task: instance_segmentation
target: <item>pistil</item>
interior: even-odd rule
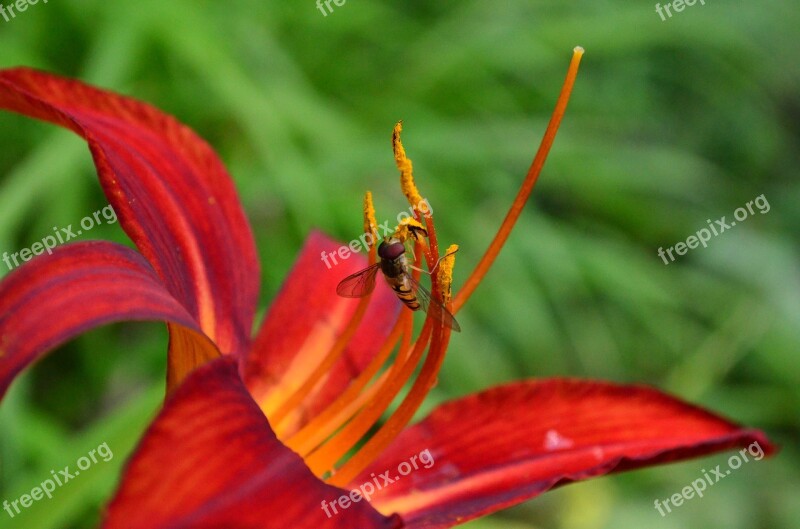
[[[526,203],[540,174],[559,127],[567,106],[577,73],[580,61],[584,52],[583,47],[575,47],[566,77],[554,110],[540,145],[523,183],[500,228],[478,264],[457,294],[453,303],[453,313],[457,312],[466,302],[480,283],[491,266],[508,238]]]

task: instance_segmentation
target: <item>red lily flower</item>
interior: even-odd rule
[[[412,312],[399,308],[389,289],[376,289],[370,298],[354,301],[336,296],[337,281],[373,261],[354,255],[328,274],[320,269],[319,253],[335,251],[339,244],[314,232],[254,339],[250,335],[258,289],[259,268],[250,229],[227,172],[210,147],[184,125],[145,104],[74,81],[23,68],[0,71],[0,107],[69,128],[86,139],[107,198],[139,251],[103,241],[68,244],[27,263],[0,282],[0,395],[20,371],[59,344],[97,325],[120,320],[158,320],[167,322],[170,334],[167,401],[129,462],[119,488],[106,513],[103,528],[128,528],[439,528],[450,527],[512,505],[569,482],[757,443],[767,455],[775,449],[764,435],[652,389],[594,381],[559,379],[517,382],[448,403],[414,426],[406,426],[434,383],[449,341],[450,329],[429,316],[415,341],[412,336]],[[575,53],[556,110],[526,179],[494,241],[457,296],[451,300],[450,287],[455,257],[445,257],[432,277],[432,291],[454,314],[464,305],[498,254],[534,185],[563,115],[582,50]],[[422,202],[396,126],[393,143],[403,189],[413,207]],[[425,223],[430,242],[416,246],[430,268],[440,261],[433,217],[416,216]],[[421,365],[403,402],[363,445],[359,444]],[[370,194],[365,201],[365,232],[376,232]]]

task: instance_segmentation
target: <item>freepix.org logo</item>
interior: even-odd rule
[[[743,463],[749,462],[748,453],[756,461],[760,461],[766,455],[763,449],[757,441],[742,449],[737,453],[729,457],[727,470],[718,465],[709,472],[702,470],[703,476],[694,480],[691,484],[686,486],[679,492],[663,500],[655,499],[654,506],[662,517],[672,512],[673,508],[680,507],[684,502],[696,497],[702,499],[707,488],[714,485],[741,467]]]
[[[17,15],[19,13],[25,12],[28,8],[30,6],[37,4],[40,0],[17,0],[7,5],[7,6],[0,3],[0,14],[7,23],[14,19]],[[44,4],[48,4],[48,0],[41,0]]]
[[[93,215],[88,215],[79,222],[81,229],[73,228],[72,223],[66,227],[53,227],[53,233],[42,238],[40,242],[35,242],[28,248],[24,248],[17,252],[12,253],[5,251],[2,255],[2,260],[10,270],[31,259],[46,252],[49,256],[55,247],[65,243],[102,224],[102,218],[106,220],[106,224],[114,224],[117,220],[117,215],[110,204],[94,212]]]
[[[339,264],[340,261],[347,260],[355,253],[368,250],[370,246],[378,242],[373,237],[372,233],[364,233],[360,237],[349,242],[349,243],[338,248],[338,250],[330,253],[323,251],[321,254],[321,259],[329,269]],[[402,211],[397,215],[396,219],[399,224],[406,219],[412,219],[415,211],[427,218],[433,214],[432,208],[428,200],[423,198],[415,207],[408,208],[408,212]],[[395,229],[390,226],[390,221],[385,221],[377,226],[377,234],[378,238],[390,235],[394,233]]]
[[[667,248],[660,247],[657,252],[658,256],[662,259],[665,265],[667,265],[676,260],[673,251],[679,256],[683,256],[690,250],[696,249],[700,244],[704,248],[708,246],[709,241],[714,237],[718,236],[736,226],[737,222],[741,223],[749,217],[755,214],[754,205],[761,214],[767,214],[770,210],[770,205],[763,193],[753,200],[747,202],[744,207],[740,207],[735,210],[733,215],[735,220],[728,221],[726,216],[721,217],[713,222],[709,219],[707,220],[708,228],[702,228],[696,232],[696,234],[688,237],[685,242],[679,242],[674,245]]]
[[[35,502],[46,498],[51,499],[56,490],[79,476],[82,471],[86,471],[99,462],[109,462],[115,456],[105,441],[96,448],[89,451],[87,455],[79,458],[76,463],[77,469],[67,466],[60,470],[51,470],[51,476],[43,481],[28,493],[23,494],[13,501],[3,500],[3,510],[12,518],[22,513],[23,509],[29,508]]]
[[[410,457],[409,459],[398,464],[394,477],[390,469],[378,475],[371,473],[372,480],[362,483],[359,487],[351,489],[349,493],[341,496],[337,499],[332,501],[322,501],[321,508],[329,518],[347,509],[353,504],[365,500],[369,502],[374,494],[384,488],[393,484],[417,470],[424,469],[430,469],[435,463],[434,458],[429,449],[425,449],[418,454]]]

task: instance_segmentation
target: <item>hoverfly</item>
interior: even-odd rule
[[[339,283],[336,290],[338,295],[345,297],[356,298],[365,296],[374,290],[377,271],[381,270],[388,284],[392,288],[399,299],[412,311],[423,310],[442,323],[456,332],[460,331],[460,327],[454,317],[443,305],[440,301],[433,297],[429,291],[413,278],[409,271],[412,267],[406,256],[406,249],[404,244],[398,237],[392,237],[385,240],[378,246],[377,253],[380,261],[345,278]]]

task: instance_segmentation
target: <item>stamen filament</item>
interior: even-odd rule
[[[330,413],[329,420],[324,429],[315,430],[310,432],[313,437],[308,438],[303,445],[296,448],[287,443],[288,447],[294,450],[304,458],[315,449],[322,444],[362,409],[367,403],[373,399],[385,381],[392,374],[388,369],[378,376],[374,383],[362,391],[354,394],[348,402],[345,402],[341,408]]]
[[[404,399],[399,408],[393,413],[382,427],[339,469],[326,481],[331,485],[342,487],[348,484],[353,479],[392,442],[413,417],[430,390],[435,386],[451,332],[449,327],[441,326],[436,328],[434,337],[431,342],[430,349],[422,368],[409,393]]]
[[[420,335],[415,343],[411,355],[402,363],[402,367],[391,375],[381,387],[377,394],[377,398],[369,403],[341,430],[325,444],[317,449],[305,458],[306,463],[313,472],[320,476],[333,469],[337,461],[353,447],[369,430],[382,415],[414,372],[428,344],[433,326],[430,318],[427,318]]]
[[[378,353],[358,376],[345,390],[319,414],[285,442],[287,446],[304,456],[316,447],[352,416],[342,417],[341,413],[349,404],[355,400],[384,364],[390,355],[401,335],[407,328],[404,322],[410,320],[411,314],[403,312],[398,319]]]
[[[269,414],[269,419],[275,431],[280,431],[279,426],[290,414],[312,391],[316,386],[330,371],[333,366],[340,358],[359,326],[367,310],[371,296],[369,294],[360,299],[357,307],[344,331],[338,336],[336,341],[327,354],[316,368],[309,374],[301,385],[288,397],[281,404],[275,411]],[[364,231],[372,236],[369,245],[368,263],[371,265],[375,263],[377,258],[375,244],[377,237],[377,225],[371,192],[367,191],[364,198],[363,207]]]
[[[328,479],[328,483],[342,487],[350,482],[396,438],[412,418],[431,389],[435,386],[449,341],[451,330],[448,326],[438,326],[436,330],[427,356],[421,371],[408,394],[399,407],[379,430],[339,469]],[[440,266],[439,275],[442,285],[447,291],[443,297],[443,303],[449,303],[450,280],[455,256],[451,254]],[[453,244],[448,250],[448,254],[454,253],[459,248]]]
[[[490,268],[510,234],[521,213],[523,208],[531,193],[541,171],[554,140],[567,106],[577,73],[580,61],[584,51],[582,47],[575,47],[563,86],[552,115],[538,150],[521,187],[500,228],[478,264],[473,271],[456,296],[452,306],[454,315],[465,304]]]
[[[405,310],[398,318],[393,328],[378,353],[365,368],[338,397],[299,431],[287,440],[285,444],[303,456],[305,456],[331,435],[354,415],[361,407],[352,407],[352,402],[360,398],[359,394],[367,385],[389,357],[401,333],[403,338],[394,363],[373,386],[380,387],[384,382],[386,376],[390,376],[397,364],[401,364],[409,354],[413,330],[413,314]],[[365,218],[374,219],[374,208],[372,208],[371,194],[368,193],[365,202]],[[416,241],[417,257],[414,264],[419,267],[421,241]],[[365,222],[365,230],[369,230],[375,223]],[[419,280],[419,272],[414,272],[415,279]],[[344,412],[345,409],[350,410],[349,414]]]
[[[377,447],[385,447],[411,418],[418,408],[437,378],[446,347],[442,348],[442,335],[446,336],[444,343],[449,341],[450,328],[444,329],[443,324],[435,325],[429,314],[410,357],[405,358],[399,353],[390,375],[379,392],[376,400],[369,403],[356,417],[325,444],[306,457],[306,462],[313,472],[321,475],[333,469],[337,461],[360,440],[383,414],[416,369],[432,332],[434,338],[422,371],[412,387],[411,393],[406,397],[400,407],[387,422],[390,428],[383,427],[378,431],[383,433],[375,442],[368,442],[371,455]],[[392,141],[396,164],[401,174],[401,188],[414,209],[415,217],[419,220],[422,216],[415,206],[422,200],[414,182],[411,162],[407,157],[400,138],[401,123],[397,123],[393,133]],[[425,220],[427,227],[429,243],[423,248],[429,270],[438,262],[438,243],[432,215],[426,215]],[[354,457],[356,462],[351,465],[349,460],[344,466],[349,472],[369,459],[361,449]],[[439,291],[439,273],[431,276],[433,294],[438,298],[442,297]],[[396,426],[402,423],[399,430]]]
[[[313,460],[309,453],[314,449],[324,452],[316,457],[320,460],[327,456],[331,460],[326,469],[320,463],[321,473],[332,469],[338,459],[348,451],[369,429],[380,417],[410,376],[420,359],[411,359],[411,340],[413,329],[413,313],[405,311],[398,321],[396,327],[402,327],[404,334],[401,346],[391,367],[368,391],[372,393],[381,395],[379,402],[387,401],[375,408],[371,415],[365,415],[366,408],[353,409],[360,414],[336,435],[344,435],[337,442],[339,452],[330,447],[338,439],[335,437],[323,447],[318,448],[319,442],[327,438],[356,413],[347,415],[326,409],[322,414],[328,416],[326,425],[318,431],[304,434],[307,439],[297,452],[306,457],[307,464],[314,470]],[[333,405],[341,407],[346,406],[349,401],[360,397],[359,392],[385,361],[396,340],[394,340],[391,347],[385,346],[367,368]],[[416,265],[420,264],[421,255],[419,251],[421,244],[418,240],[416,244],[417,253]],[[408,375],[401,369],[412,361],[413,365]],[[357,419],[361,421],[358,426],[353,426]],[[415,271],[415,277],[419,279],[419,273]],[[376,402],[372,401],[368,406],[373,406]],[[418,351],[416,345],[412,351]]]
[[[340,358],[356,331],[367,310],[370,296],[359,299],[359,303],[347,326],[342,333],[338,336],[336,341],[325,357],[316,368],[312,371],[301,385],[281,404],[276,411],[270,414],[268,419],[276,430],[281,423],[311,392],[316,386],[330,371],[333,366]]]

